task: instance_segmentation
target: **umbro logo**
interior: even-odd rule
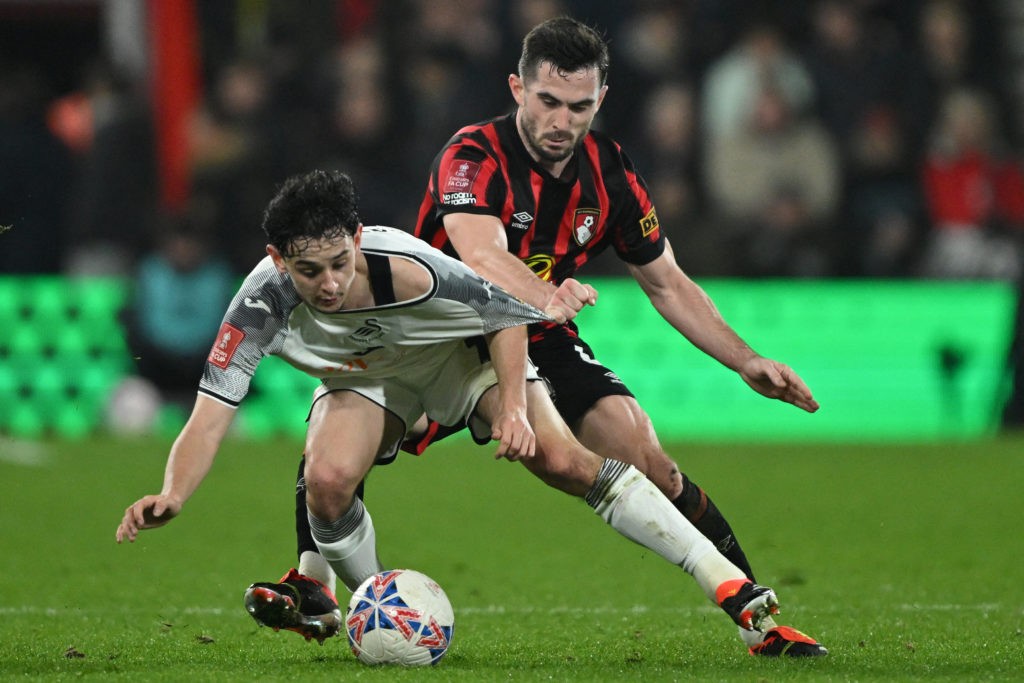
[[[512,215],[512,220],[511,227],[523,230],[527,230],[534,219],[534,217],[529,213],[525,211],[521,211]]]
[[[619,384],[624,384],[620,378],[612,371],[609,371],[603,374],[607,377],[611,382]]]

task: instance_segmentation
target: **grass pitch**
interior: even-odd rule
[[[812,661],[763,661],[746,655],[728,618],[708,604],[693,581],[661,558],[619,537],[582,503],[543,486],[518,465],[491,460],[492,451],[463,440],[445,441],[420,458],[408,456],[371,474],[367,498],[385,564],[419,569],[442,583],[457,612],[453,645],[439,666],[429,669],[374,669],[358,664],[342,638],[317,646],[296,636],[258,628],[241,607],[242,592],[254,580],[276,580],[293,562],[293,482],[299,443],[229,441],[206,481],[178,519],[161,530],[144,532],[136,544],[117,546],[112,538],[124,507],[144,493],[159,491],[169,441],[97,439],[79,442],[18,443],[0,436],[0,577],[0,678],[24,680],[98,679],[192,681],[351,679],[371,681],[615,681],[1020,680],[1024,675],[1024,542],[1020,528],[1024,514],[1024,438],[1011,436],[985,442],[904,446],[671,445],[669,450],[726,512],[763,582],[778,589],[783,608],[782,621],[812,634],[831,648],[830,657]]]

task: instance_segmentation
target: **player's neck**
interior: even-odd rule
[[[340,310],[347,310],[372,307],[375,303],[373,294],[369,279],[367,262],[361,251],[357,256],[356,271],[349,291]]]

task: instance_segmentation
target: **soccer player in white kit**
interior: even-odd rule
[[[518,300],[424,242],[393,228],[361,226],[352,181],[342,173],[317,171],[289,179],[266,208],[263,227],[269,237],[268,255],[246,278],[228,310],[208,359],[193,412],[170,450],[161,493],[144,496],[126,508],[116,532],[117,542],[134,541],[140,530],[162,526],[177,515],[208,472],[259,361],[266,355],[277,355],[303,372],[322,379],[311,406],[305,448],[308,516],[318,550],[349,590],[381,570],[371,516],[355,492],[373,464],[393,460],[400,444],[423,414],[443,424],[466,423],[478,441],[498,440],[496,456],[520,462],[549,485],[585,500],[611,527],[692,574],[707,596],[743,628],[757,630],[764,618],[779,611],[773,590],[753,583],[709,542],[640,471],[623,462],[603,458],[581,446],[559,415],[527,358],[526,323],[550,319],[544,312]],[[338,623],[326,623],[321,631],[292,629],[322,640]],[[284,595],[277,607],[297,612]],[[338,605],[324,588],[328,605]]]

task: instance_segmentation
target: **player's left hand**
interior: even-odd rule
[[[764,396],[777,399],[794,405],[810,413],[816,412],[819,408],[819,404],[813,397],[811,391],[801,378],[787,365],[763,357],[757,356],[746,362],[739,370],[740,377],[753,389]]]
[[[495,455],[495,459],[505,458],[511,461],[515,461],[534,457],[536,448],[536,436],[528,421],[525,408],[511,410],[503,410],[494,421],[492,425],[492,439],[500,442]]]

